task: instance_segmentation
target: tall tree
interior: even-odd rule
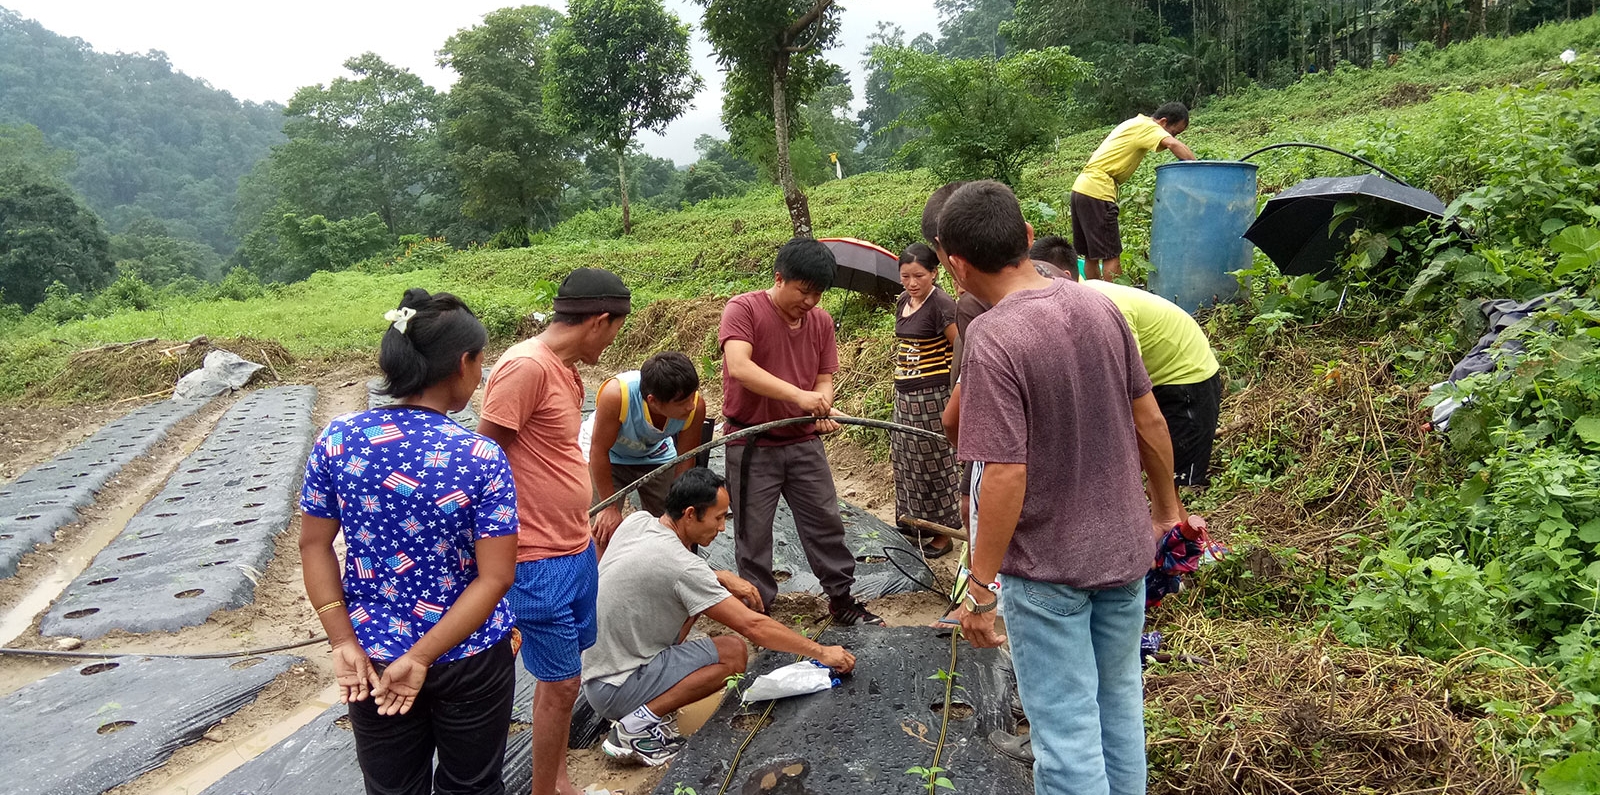
[[[897,24],[880,21],[875,31],[868,36],[867,49],[862,53],[865,72],[865,106],[858,116],[865,142],[864,156],[874,169],[888,164],[907,142],[925,132],[898,123],[910,104],[909,96],[891,91],[892,75],[885,62],[873,55],[881,48],[892,51],[907,46],[904,30]],[[910,46],[924,52],[932,51],[933,45],[926,33],[912,41]],[[901,165],[915,168],[919,163],[900,161]]]
[[[343,66],[355,76],[337,78],[325,87],[319,84],[298,89],[285,111],[290,141],[272,152],[274,171],[284,199],[298,212],[344,218],[376,213],[392,234],[423,230],[414,229],[436,165],[436,127],[442,102],[437,92],[408,70],[389,64],[372,52],[346,60]]]
[[[628,150],[640,130],[660,131],[684,112],[704,83],[693,70],[689,49],[689,28],[657,0],[571,0],[568,5],[569,21],[550,38],[551,76],[545,87],[552,113],[571,131],[585,136],[612,153],[617,169],[624,234],[631,233],[627,167]]]
[[[504,8],[486,15],[480,25],[454,34],[439,52],[439,63],[460,75],[448,98],[445,116],[447,159],[459,182],[463,196],[463,212],[498,228],[502,241],[519,238],[524,244],[531,230],[550,226],[559,220],[558,206],[563,186],[582,166],[570,141],[546,111],[544,84],[549,54],[549,39],[564,19],[559,12],[540,6]]]
[[[794,122],[797,109],[838,73],[837,67],[825,61],[821,53],[833,43],[839,31],[839,10],[833,0],[696,0],[706,7],[703,27],[727,75],[724,85],[723,123],[731,130],[737,130],[740,119],[769,118],[775,138],[775,171],[796,236],[811,236],[812,224],[807,199],[796,180],[790,164],[789,144],[798,130]]]
[[[1002,57],[1007,53],[1007,44],[1000,30],[1001,26],[1015,16],[1016,0],[935,0],[935,6],[940,18],[937,47],[940,54],[957,58]]]
[[[1048,149],[1064,128],[1074,86],[1091,75],[1092,66],[1068,54],[1066,48],[1050,48],[1014,53],[1003,58],[953,59],[906,48],[882,49],[874,54],[893,72],[893,90],[906,93],[914,103],[901,122],[929,130],[928,136],[906,143],[907,148],[923,149],[939,176],[954,179],[993,178],[1016,186],[1026,163]]]
[[[701,134],[695,139],[694,146],[699,156],[699,163],[715,163],[724,174],[734,180],[745,183],[751,183],[758,180],[759,174],[757,165],[742,157],[729,140],[717,138],[708,134]]]
[[[30,308],[44,299],[46,288],[58,281],[74,292],[91,292],[110,281],[113,268],[108,239],[95,215],[82,205],[64,188],[34,175],[25,176],[19,171],[16,178],[0,179],[0,300]]]

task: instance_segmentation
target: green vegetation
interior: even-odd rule
[[[1149,716],[1154,791],[1277,791],[1272,778],[1300,771],[1296,791],[1472,791],[1594,791],[1600,711],[1600,377],[1600,131],[1600,18],[1408,54],[1392,67],[1328,69],[1280,91],[1249,90],[1198,108],[1186,140],[1204,157],[1236,157],[1267,143],[1298,138],[1355,150],[1450,203],[1452,225],[1358,229],[1336,277],[1285,279],[1262,257],[1246,272],[1247,298],[1204,317],[1227,373],[1230,391],[1212,487],[1191,501],[1234,550],[1227,560],[1202,570],[1199,589],[1172,597],[1153,617],[1177,651],[1210,658],[1214,666],[1176,660],[1153,669]],[[589,209],[530,237],[528,248],[458,250],[419,236],[350,266],[286,286],[265,286],[240,269],[204,293],[144,288],[129,275],[91,299],[54,287],[34,312],[0,314],[0,397],[16,400],[56,374],[75,349],[147,337],[250,336],[274,339],[299,356],[371,358],[382,317],[407,285],[458,291],[485,317],[498,342],[512,340],[525,313],[548,307],[549,283],[576,266],[611,267],[633,286],[642,308],[630,321],[628,356],[664,345],[684,348],[710,372],[717,299],[768,283],[773,252],[792,232],[790,211],[777,187],[758,187],[738,198],[709,198],[677,211],[640,207],[626,236],[619,208]],[[917,239],[921,204],[939,180],[919,171],[865,174],[816,186],[808,196],[817,234],[860,237],[895,250]],[[868,300],[833,292],[825,303],[841,322],[841,408],[870,416],[886,414],[891,319]],[[1567,298],[1513,331],[1500,372],[1428,394],[1479,335],[1483,298],[1530,298],[1561,289]],[[1040,234],[1065,232],[1065,196],[1077,168],[1105,131],[1067,136],[1018,179],[1024,210]],[[1123,192],[1128,273],[1144,274],[1153,168],[1144,166]],[[1259,158],[1264,193],[1306,177],[1353,172],[1353,165],[1323,154],[1273,153]],[[1445,434],[1421,429],[1436,399],[1471,395]],[[1247,766],[1229,751],[1243,737],[1262,744]],[[1569,45],[1586,54],[1567,66],[1554,57]]]
[[[204,243],[225,256],[238,244],[232,209],[237,183],[282,137],[281,106],[240,102],[200,80],[174,71],[162,52],[105,54],[93,52],[83,40],[62,37],[0,6],[0,125],[36,125],[51,146],[71,154],[66,180],[114,234],[142,219],[157,218],[179,239]]]
[[[1090,65],[1070,55],[1066,48],[1043,48],[995,58],[966,59],[946,58],[907,47],[875,49],[872,62],[891,74],[889,90],[906,96],[912,102],[896,123],[925,131],[926,135],[907,140],[896,156],[904,160],[932,163],[938,176],[950,179],[993,178],[1014,186],[1021,180],[1023,167],[1053,146],[1056,131],[1064,129],[1073,89],[1092,74]]]
[[[795,235],[811,235],[814,223],[806,199],[796,180],[791,165],[790,144],[802,128],[795,119],[799,107],[837,76],[837,67],[823,59],[822,52],[830,47],[840,31],[840,8],[831,0],[698,0],[706,9],[703,28],[725,72],[722,121],[737,143],[748,150],[772,152],[763,164],[770,166],[782,191]],[[755,142],[771,138],[776,146],[770,151]]]
[[[556,32],[551,43],[551,77],[547,84],[553,112],[567,128],[613,154],[618,167],[620,202],[624,235],[631,232],[627,168],[627,156],[640,130],[663,132],[667,124],[682,114],[704,83],[693,70],[689,52],[689,28],[664,9],[658,0],[575,0],[567,6],[573,21]]]

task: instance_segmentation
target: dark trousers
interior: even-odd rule
[[[348,705],[367,795],[500,795],[505,792],[502,771],[511,715],[515,682],[514,659],[509,638],[477,655],[432,667],[411,709],[405,715],[381,716],[371,698]],[[432,766],[436,751],[439,762],[436,772]]]
[[[1209,483],[1208,473],[1220,412],[1222,377],[1219,371],[1206,381],[1191,384],[1154,386],[1152,392],[1166,420],[1173,446],[1175,479],[1176,485],[1203,486]]]
[[[801,546],[826,595],[837,600],[849,597],[854,581],[855,558],[847,547],[832,474],[820,438],[803,442],[755,449],[752,454],[747,445],[727,446],[726,469],[735,525],[738,574],[756,587],[766,608],[770,609],[777,595],[777,582],[773,569],[773,524],[780,495],[793,513]]]
[[[669,471],[647,481],[626,500],[657,517],[665,513],[665,500],[670,487],[675,480],[673,472]],[[659,464],[639,465],[616,464],[612,463],[612,478],[614,490],[619,490],[631,484],[658,468]]]

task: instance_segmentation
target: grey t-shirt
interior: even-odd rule
[[[1060,278],[1047,288],[1015,292],[973,321],[968,330],[966,358],[962,371],[960,461],[1027,464],[1027,484],[1021,515],[1000,570],[1004,574],[1091,590],[1123,585],[1145,575],[1155,554],[1131,403],[1152,388],[1127,322],[1113,303],[1094,290]]]
[[[663,650],[678,642],[679,634],[690,617],[699,614],[730,597],[708,563],[685,547],[676,534],[648,512],[638,511],[625,518],[616,531],[599,566],[596,644],[582,654],[583,680],[617,685]]]

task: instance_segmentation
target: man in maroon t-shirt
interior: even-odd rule
[[[955,277],[992,308],[970,323],[963,373],[958,459],[984,463],[983,478],[972,503],[977,525],[966,604],[958,611],[964,633],[976,647],[996,647],[1007,639],[995,632],[994,611],[1003,596],[1019,695],[1030,721],[1036,792],[1042,795],[1144,795],[1146,779],[1139,647],[1144,615],[1144,578],[1155,555],[1155,535],[1186,520],[1173,483],[1171,440],[1131,332],[1117,309],[1106,297],[1066,279],[1049,279],[1028,265],[1029,230],[1012,191],[996,182],[975,182],[952,194],[938,217],[938,235]],[[1140,470],[1150,481],[1148,505]]]
[[[724,356],[723,407],[727,432],[786,418],[831,416],[834,396],[833,374],[839,369],[832,316],[815,305],[832,283],[837,262],[827,247],[811,238],[794,238],[778,251],[773,287],[731,298],[721,317],[718,340]],[[728,444],[726,466],[735,530],[738,574],[756,586],[767,611],[778,594],[772,563],[772,525],[780,495],[794,514],[800,542],[827,597],[834,622],[846,625],[884,623],[852,597],[855,558],[847,546],[830,467],[818,434],[838,429],[838,423],[823,419],[777,428],[758,436],[752,445],[742,441]]]

